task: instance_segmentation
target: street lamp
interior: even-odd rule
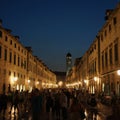
[[[30,80],[27,81],[29,85],[30,81]]]
[[[120,77],[120,70],[117,70],[117,73]]]
[[[94,77],[94,81],[97,81],[97,77]]]

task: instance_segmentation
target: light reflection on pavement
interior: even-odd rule
[[[0,120],[32,120],[31,117],[31,113],[26,112],[28,113],[23,112],[23,110],[20,110],[18,115],[18,111],[13,109],[15,108],[14,107],[12,108],[11,113],[9,113],[10,111],[10,105],[8,105],[6,113],[4,116],[1,114],[0,115]],[[97,116],[96,115],[96,120],[101,120],[106,120],[106,114],[108,114],[108,117],[111,113],[110,107],[102,105],[103,104],[99,104],[99,108]],[[86,109],[85,111],[86,117],[84,120],[95,120],[95,119],[92,119],[92,116],[90,110]],[[47,116],[45,112],[43,113],[42,113],[41,117],[43,118],[40,120],[46,120],[46,116]],[[50,115],[50,120],[56,120],[55,116],[54,119],[51,112]],[[68,115],[69,117],[69,112]],[[87,119],[88,118],[90,119]]]

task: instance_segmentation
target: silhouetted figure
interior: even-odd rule
[[[40,119],[40,115],[42,108],[42,96],[40,94],[38,89],[35,89],[34,91],[33,89],[31,101],[32,115],[32,120],[42,120]]]

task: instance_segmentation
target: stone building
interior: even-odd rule
[[[19,37],[20,36],[14,36],[12,35],[12,31],[9,29],[5,29],[2,25],[2,20],[0,20],[0,93],[5,92],[7,92],[11,90],[31,90],[35,87],[40,88],[38,89],[49,87],[55,87],[56,85],[56,76],[46,65],[45,66],[41,60],[32,54],[32,50],[31,47],[25,47],[25,46],[21,44]],[[51,84],[48,84],[48,80],[49,82]]]
[[[79,82],[81,85],[86,84],[84,88],[90,92],[92,93],[97,92],[103,92],[108,95],[112,94],[110,93],[114,91],[115,91],[118,96],[120,96],[120,52],[119,54],[120,48],[120,3],[118,3],[115,9],[106,10],[105,22],[104,24],[95,37],[95,38],[90,46],[86,52],[81,58],[81,59],[77,65],[77,67],[76,65],[77,71],[73,71],[76,72],[71,74],[79,74],[76,76],[78,76],[76,81],[79,85]],[[68,78],[71,78],[70,81],[75,82],[71,77]],[[67,76],[70,76],[71,72],[70,74]],[[73,86],[74,87],[75,87],[74,83]],[[75,67],[74,65],[73,68]]]

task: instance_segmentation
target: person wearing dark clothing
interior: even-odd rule
[[[42,120],[40,119],[40,115],[42,108],[42,97],[37,89],[35,89],[32,94],[33,94],[31,100],[32,116],[32,120]]]
[[[11,98],[10,99],[11,103],[10,112],[8,113],[11,113],[13,106],[14,108],[14,115],[17,109],[18,114],[19,112],[19,106],[18,108],[19,100],[19,95],[17,94],[19,94],[17,90],[16,91],[11,93]]]
[[[54,103],[55,101],[54,106],[55,114],[57,119],[59,120],[60,118],[60,107],[61,109],[60,104],[60,100],[59,95],[57,95],[56,94],[55,99]]]
[[[4,117],[6,112],[7,106],[7,97],[5,93],[3,93],[0,98],[0,114],[2,111],[3,115]]]
[[[53,106],[53,100],[51,96],[49,95],[51,94],[49,94],[46,99],[46,112],[50,112],[50,110]]]
[[[91,113],[95,115],[95,119],[96,119],[97,113],[97,101],[95,95],[96,94],[92,94],[89,102],[90,108]]]

